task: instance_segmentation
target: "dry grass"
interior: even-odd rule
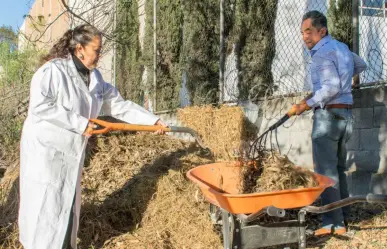
[[[199,150],[194,145],[166,136],[158,136],[147,134],[135,135],[115,135],[107,137],[102,137],[97,140],[97,146],[93,149],[96,151],[84,173],[83,184],[85,190],[83,196],[83,202],[79,240],[80,248],[88,248],[92,246],[97,248],[210,248],[216,244],[220,244],[220,238],[213,229],[208,217],[208,203],[194,198],[198,190],[193,184],[187,181],[185,174],[189,169],[197,165],[212,162],[211,158],[204,158],[199,155]],[[196,240],[199,233],[201,237],[200,241]],[[201,231],[207,231],[204,235]]]
[[[244,167],[241,172],[243,181],[242,186],[242,193],[269,192],[278,191],[288,189],[309,188],[318,186],[317,180],[311,171],[301,168],[296,167],[286,156],[281,156],[276,154],[266,153],[263,159],[254,167]]]
[[[214,107],[210,105],[201,107],[195,106],[178,109],[178,119],[181,120],[184,125],[193,129],[202,137],[204,143],[213,153],[217,161],[227,161],[240,160],[245,157],[246,152],[248,148],[249,141],[256,133],[256,128],[248,121],[240,107],[234,106],[232,107],[228,106]]]
[[[14,157],[14,161],[7,160],[8,165],[6,173],[0,182],[0,249],[21,248],[21,246],[18,240],[17,224],[16,223],[19,201],[19,161],[16,157],[10,156],[10,158]]]

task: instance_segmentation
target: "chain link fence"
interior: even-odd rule
[[[270,3],[245,6],[238,5],[238,1],[225,1],[225,11],[224,38],[225,42],[224,77],[223,86],[212,87],[210,91],[200,91],[204,95],[196,97],[201,99],[200,103],[192,103],[190,92],[186,85],[190,84],[188,75],[192,73],[186,68],[182,68],[182,82],[178,98],[180,107],[199,104],[214,103],[213,96],[213,91],[218,91],[217,96],[222,96],[224,100],[218,102],[231,102],[235,103],[248,100],[253,102],[266,96],[284,96],[311,90],[309,67],[311,59],[302,39],[301,32],[301,25],[302,17],[307,11],[317,10],[327,15],[329,32],[335,38],[347,44],[351,50],[358,54],[366,61],[368,66],[367,70],[360,75],[360,85],[367,85],[377,83],[383,83],[387,78],[387,69],[384,65],[387,61],[387,48],[384,44],[387,39],[386,25],[387,5],[384,0],[361,0],[357,1],[339,0],[277,0]],[[238,16],[238,12],[242,9],[250,19],[244,19]],[[219,31],[214,30],[214,36],[219,36]],[[269,5],[275,9],[275,11],[269,11]],[[214,80],[210,80],[208,84],[213,84]],[[198,83],[198,88],[204,87]],[[356,4],[354,9],[352,3]],[[219,54],[219,50],[214,52]]]
[[[384,83],[387,78],[387,69],[386,65],[387,61],[387,48],[386,44],[387,38],[387,2],[384,0],[361,0],[359,4],[359,55],[367,62],[368,68],[361,76],[361,83],[365,84],[370,83]]]

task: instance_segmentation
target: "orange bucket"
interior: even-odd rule
[[[241,167],[237,167],[235,162],[223,162],[204,165],[196,167],[187,172],[187,177],[193,182],[199,186],[205,198],[211,203],[226,210],[230,213],[235,214],[248,214],[257,212],[266,207],[271,206],[284,209],[298,208],[310,205],[317,199],[326,188],[332,186],[335,182],[330,178],[319,174],[313,173],[316,176],[319,186],[311,188],[306,188],[294,189],[271,192],[244,194],[238,194],[240,183],[240,173]]]

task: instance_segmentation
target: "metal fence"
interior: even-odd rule
[[[361,76],[361,83],[365,84],[374,82],[383,83],[387,80],[387,69],[386,65],[387,61],[387,48],[386,44],[387,40],[387,21],[386,17],[387,13],[387,3],[383,0],[361,0],[359,4],[359,55],[367,61],[368,68]]]
[[[271,70],[262,74],[271,73],[273,87],[267,88],[267,95],[276,96],[282,96],[311,90],[309,71],[310,56],[303,44],[300,27],[303,14],[311,10],[317,10],[328,16],[328,22],[332,21],[330,11],[332,3],[341,1],[317,0],[278,0],[276,15],[272,16],[266,15],[265,18],[270,19],[274,24],[274,42],[269,44],[269,53],[265,50],[265,54],[272,54]],[[384,83],[387,78],[387,48],[386,44],[387,40],[387,3],[383,0],[346,0],[347,4],[354,4],[349,13],[340,13],[349,15],[351,22],[347,34],[350,48],[364,59],[368,66],[367,70],[360,75],[360,86]],[[240,65],[241,59],[236,51],[238,44],[233,44],[230,51],[225,58],[223,87],[219,89],[219,95],[223,96],[223,102],[238,102],[240,98],[240,81],[241,75],[248,74]],[[186,80],[183,74],[183,81],[179,96],[181,107],[191,105],[187,88],[185,84]],[[249,86],[251,91],[249,98],[254,101],[256,96],[254,90],[266,82],[258,82]]]

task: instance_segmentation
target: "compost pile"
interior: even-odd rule
[[[118,133],[105,136],[100,136],[90,141],[82,181],[82,202],[79,233],[78,234],[78,248],[82,249],[95,248],[152,248],[156,249],[175,248],[217,248],[221,248],[221,241],[218,233],[214,228],[208,216],[209,204],[203,198],[200,192],[194,184],[187,180],[185,175],[188,170],[195,166],[213,162],[212,158],[203,157],[196,144],[185,142],[167,135],[161,136],[150,134],[129,134]],[[17,218],[18,206],[18,182],[19,168],[16,161],[15,166],[9,169],[1,180],[0,189],[0,248],[22,248],[18,240]]]
[[[265,153],[265,157],[253,166],[245,166],[241,172],[243,181],[242,184],[241,193],[270,192],[290,189],[309,188],[318,186],[317,180],[313,173],[305,169],[297,167],[285,156],[281,156],[274,153]]]
[[[202,138],[204,142],[213,152],[217,161],[237,161],[242,165],[241,176],[242,181],[239,193],[269,192],[289,189],[306,188],[318,186],[318,183],[313,174],[308,170],[296,167],[286,156],[282,156],[274,152],[266,151],[259,151],[260,157],[253,162],[248,159],[249,144],[256,138],[257,128],[247,120],[241,108],[236,106],[222,106],[218,108],[209,105],[204,107],[189,107],[179,110],[178,115],[183,124],[197,131]]]
[[[214,245],[220,245],[220,239],[208,218],[208,203],[204,201],[195,185],[186,179],[185,173],[193,167],[212,162],[211,158],[203,157],[195,144],[186,142],[167,136],[159,136],[147,133],[136,135],[127,135],[117,134],[106,137],[99,137],[95,143],[90,149],[93,155],[89,165],[85,169],[82,183],[84,187],[83,200],[79,238],[80,238],[80,248],[89,248],[91,246],[107,248],[214,248]],[[196,240],[199,233],[201,240]]]
[[[202,107],[194,106],[178,110],[178,118],[182,123],[182,124],[195,130],[201,137],[204,143],[211,151],[217,161],[239,161],[246,157],[245,155],[248,148],[249,141],[253,138],[257,131],[256,127],[248,121],[240,107],[234,106],[226,106],[214,107],[210,105],[207,105]]]

